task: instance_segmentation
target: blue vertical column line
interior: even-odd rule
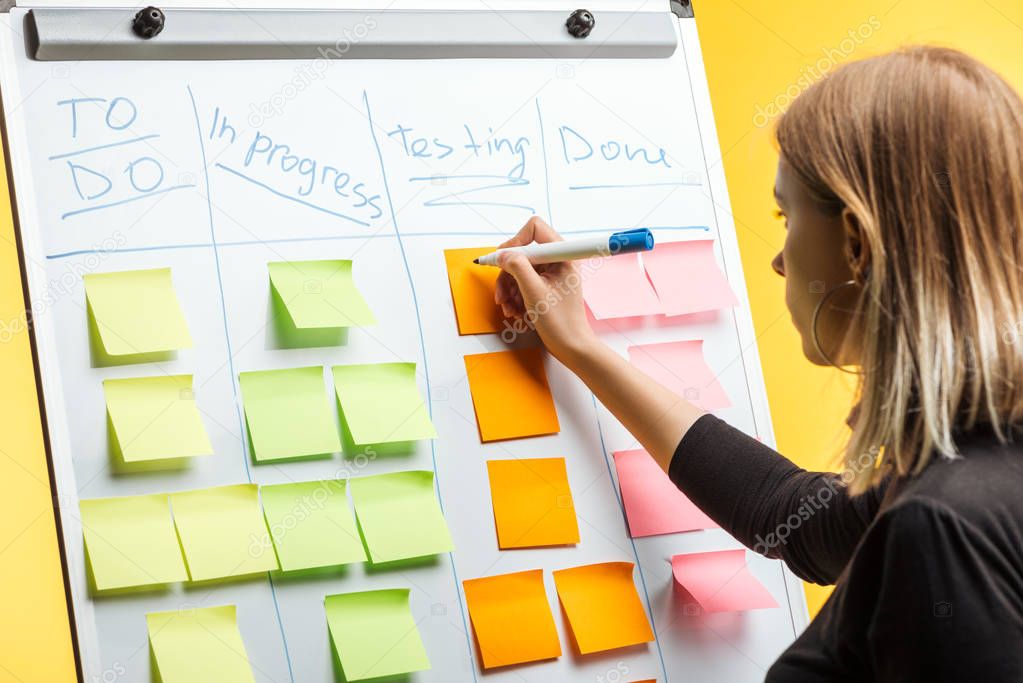
[[[659,660],[664,678],[664,683],[668,683],[668,675],[659,639],[657,633],[656,624],[642,566],[634,540],[630,535],[629,539],[639,576],[647,611],[655,637],[655,643]],[[613,491],[621,503],[620,495],[614,483],[609,456],[605,443],[602,426],[599,417],[599,412],[595,395],[590,391],[594,411],[594,415],[602,451]],[[545,185],[549,214],[551,205],[547,155],[539,97],[535,101],[541,133],[541,150],[543,157],[545,173]],[[624,508],[622,504],[622,513],[624,518]]]
[[[544,183],[547,209],[547,221],[550,225],[554,225],[554,220],[551,207],[549,171],[546,151],[545,132],[539,99],[538,96],[535,100],[540,135],[541,149],[545,179]]]
[[[248,461],[248,451],[245,438],[245,432],[238,397],[237,379],[233,364],[233,354],[230,339],[218,246],[216,241],[207,160],[201,125],[193,92],[190,85],[186,85],[195,121],[202,161],[202,168],[207,205],[211,244],[214,256],[223,325],[228,354],[228,365],[233,396],[242,441],[243,461],[248,482],[253,483]],[[291,683],[295,683],[295,679],[286,636],[284,629],[274,583],[272,577],[268,571],[267,576],[280,633],[282,640]]]
[[[378,159],[386,198],[397,243],[399,248],[413,301],[419,337],[419,341],[423,363],[423,369],[427,390],[427,407],[432,422],[433,417],[432,404],[432,392],[430,383],[429,368],[425,344],[425,338],[416,290],[395,213],[383,156],[375,130],[367,92],[363,90],[363,98],[371,137]],[[458,601],[473,679],[477,681],[475,657],[473,653],[461,590],[461,586],[452,552],[447,552],[455,585],[455,593]],[[440,479],[437,470],[436,450],[434,440],[430,439],[430,446],[436,490],[441,511],[444,513],[444,506],[440,486]]]

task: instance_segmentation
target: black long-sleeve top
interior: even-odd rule
[[[988,432],[965,435],[956,443],[963,457],[954,459],[936,458],[918,477],[886,483],[858,497],[849,496],[838,474],[807,472],[769,448],[711,415],[704,415],[686,432],[675,453],[668,473],[675,484],[724,529],[753,550],[784,561],[803,580],[838,585],[813,622],[779,658],[766,674],[768,683],[831,681],[1023,681],[1023,443],[1002,445]]]

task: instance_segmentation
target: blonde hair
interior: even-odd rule
[[[1005,443],[1023,414],[1023,354],[1016,343],[1023,327],[1023,100],[1000,76],[976,60],[951,48],[915,47],[845,65],[800,95],[778,123],[776,134],[781,154],[826,212],[848,211],[858,224],[867,267],[855,277],[861,288],[843,344],[855,345],[860,370],[857,405],[844,458],[849,491],[860,494],[889,473],[902,476],[920,473],[936,456],[958,457],[955,436],[983,426]]]

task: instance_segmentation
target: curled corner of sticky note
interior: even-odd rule
[[[330,638],[346,680],[357,681],[397,676],[430,669],[430,663],[411,609],[410,589],[402,588],[354,592],[326,596],[324,602]]]
[[[170,360],[177,351],[191,347],[192,342],[182,308],[174,289],[170,268],[92,273],[83,276],[92,360],[95,366],[105,366]]]
[[[298,348],[340,346],[348,343],[348,329],[354,327],[366,327],[376,324],[376,318],[363,295],[356,286],[353,271],[353,261],[349,259],[321,259],[323,260],[271,262],[267,264],[270,288],[272,324],[269,329],[272,340],[279,348]]]
[[[714,251],[714,240],[709,239],[660,242],[652,251],[642,254],[644,267],[661,303],[662,313],[667,316],[675,316],[733,307],[738,304],[738,300],[727,279],[717,262]]]
[[[553,571],[556,589],[579,653],[584,655],[653,641],[655,636],[633,580],[634,564],[629,562],[605,562]]]
[[[557,631],[545,589],[542,569],[463,580],[463,589],[482,664],[484,669],[558,658],[562,653]]]
[[[114,468],[122,473],[163,469],[178,469],[186,467],[190,458],[213,454],[213,449],[196,403],[192,375],[156,375],[158,376],[109,379],[103,381],[110,455]]]
[[[705,613],[717,612],[738,611],[778,607],[778,603],[764,586],[749,570],[744,549],[727,550],[674,555],[671,559],[672,571],[675,584],[686,591]]]

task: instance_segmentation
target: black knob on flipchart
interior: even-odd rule
[[[589,10],[583,9],[578,9],[569,16],[566,22],[566,26],[569,34],[576,38],[583,38],[587,37],[595,26],[595,19],[593,15]]]
[[[136,35],[147,40],[159,34],[163,30],[165,23],[165,15],[158,7],[150,6],[139,11],[135,16],[133,22],[133,30]]]

